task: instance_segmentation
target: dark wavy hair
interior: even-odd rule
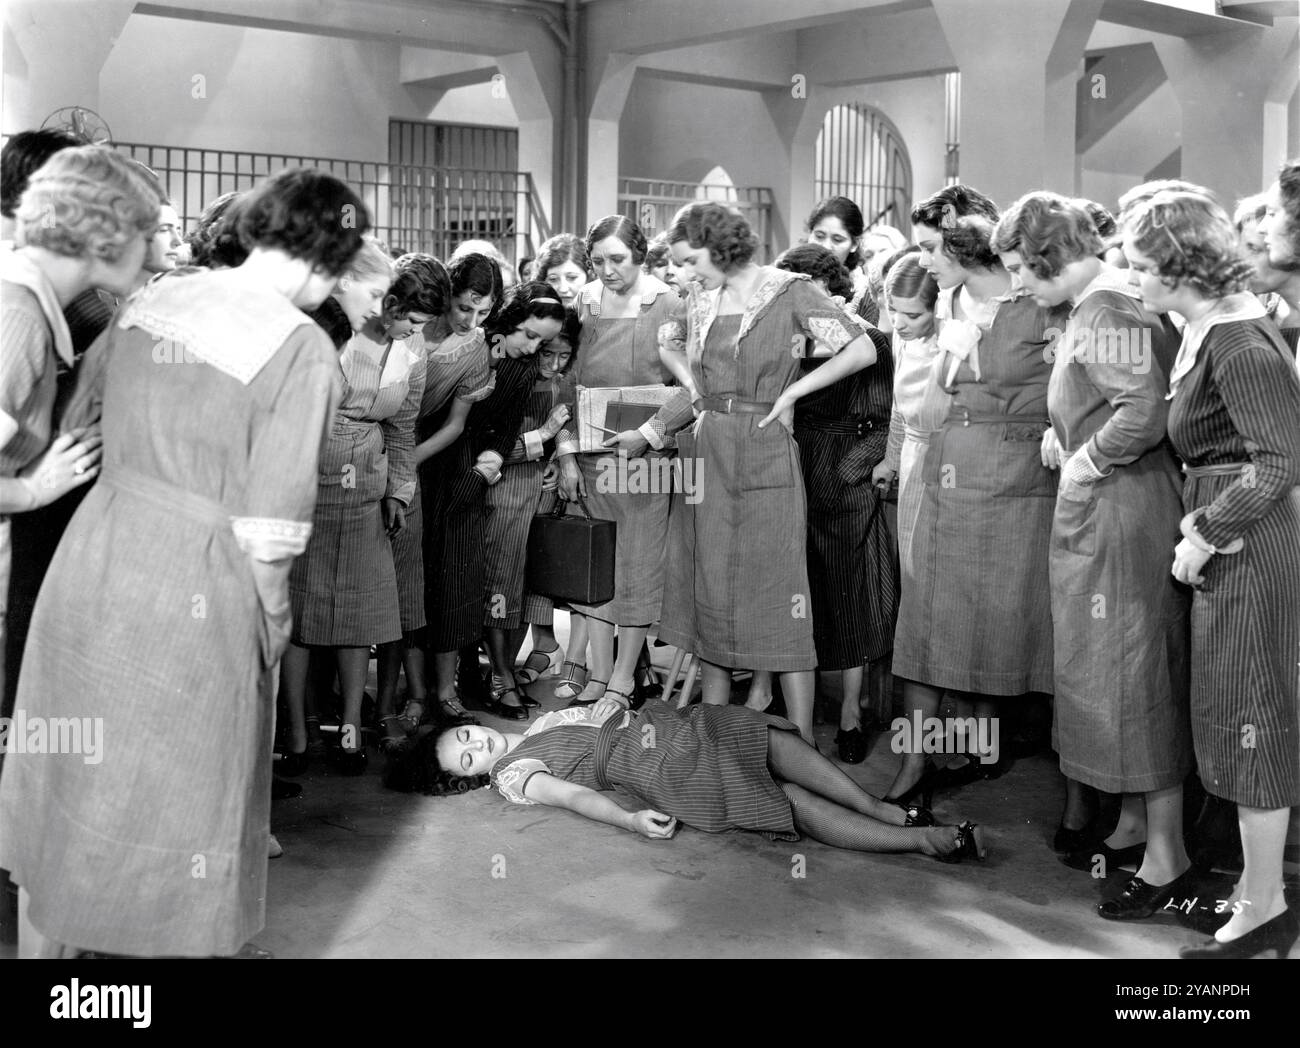
[[[489,785],[491,778],[487,775],[461,776],[443,768],[438,760],[437,744],[447,729],[424,732],[414,740],[409,739],[389,749],[386,768],[383,774],[384,787],[402,792],[439,796],[459,795]]]
[[[865,231],[865,220],[859,207],[852,199],[842,196],[834,196],[823,200],[816,205],[805,223],[807,232],[811,233],[817,224],[828,216],[837,218],[854,241],[854,247],[846,258],[844,265],[850,270],[858,268],[863,262],[858,243]]]
[[[242,194],[237,192],[230,192],[219,197],[208,204],[201,214],[196,225],[187,238],[187,242],[190,248],[192,264],[212,268],[233,268],[243,263],[248,253],[239,240],[237,226],[240,213],[239,204]]]
[[[938,296],[938,286],[932,275],[921,266],[916,252],[910,252],[895,257],[884,276],[886,295],[902,299],[918,298],[929,309],[933,310]]]
[[[478,253],[468,253],[453,261],[448,268],[452,299],[468,291],[481,297],[491,296],[493,306],[488,321],[499,311],[502,303],[504,288],[501,270],[494,260],[486,255]]]
[[[880,274],[882,281],[886,280],[892,268],[905,257],[910,254],[919,254],[920,250],[919,246],[915,244],[908,244],[890,255],[882,264]]]
[[[540,281],[530,281],[513,286],[507,293],[501,306],[484,325],[484,331],[491,346],[495,337],[509,335],[530,318],[559,320],[562,325],[568,312],[560,300],[555,289]]]
[[[548,271],[569,262],[573,263],[585,272],[589,279],[593,278],[586,244],[580,237],[571,233],[561,233],[553,236],[542,244],[530,271],[530,280],[544,282]]]
[[[1171,289],[1185,283],[1205,298],[1219,298],[1244,290],[1254,268],[1240,254],[1237,234],[1230,217],[1213,198],[1193,192],[1165,190],[1127,209],[1122,220],[1125,234],[1143,254],[1151,258],[1163,283]]]
[[[1104,244],[1091,217],[1080,203],[1048,191],[1039,191],[1024,195],[1006,210],[993,232],[990,245],[995,252],[1018,252],[1025,267],[1039,279],[1049,280],[1056,277],[1069,263],[1096,256],[1104,250]]]
[[[758,241],[749,224],[740,211],[716,202],[696,202],[685,206],[677,212],[667,232],[668,244],[685,241],[693,248],[706,248],[714,265],[725,272],[748,263],[757,251]]]
[[[829,294],[839,296],[847,300],[853,296],[853,283],[848,269],[836,257],[833,252],[817,244],[803,244],[792,247],[778,257],[773,263],[774,268],[807,275],[815,281],[824,281]]]
[[[998,269],[1002,264],[988,244],[992,230],[999,217],[997,206],[991,199],[971,187],[955,183],[914,206],[910,216],[913,224],[922,224],[940,231],[944,252],[965,269]]]
[[[406,253],[394,261],[395,277],[385,297],[384,308],[392,316],[400,319],[412,313],[419,313],[439,317],[448,311],[451,298],[451,285],[448,271],[441,261],[431,255],[422,253]]]
[[[1275,268],[1291,270],[1300,264],[1300,158],[1287,161],[1281,166],[1278,179],[1279,194],[1286,223],[1283,231],[1290,244],[1292,259],[1280,266],[1275,264]]]
[[[363,202],[345,183],[331,175],[309,168],[289,168],[273,175],[247,194],[243,202],[237,228],[242,245],[251,252],[256,246],[282,250],[292,257],[305,260],[330,275],[338,276],[346,270],[362,245],[364,236],[370,227],[370,216]]]
[[[1118,233],[1118,222],[1108,209],[1098,202],[1085,198],[1073,198],[1072,203],[1086,212],[1092,220],[1098,234],[1104,241],[1109,240]]]
[[[560,370],[558,374],[567,374],[572,368],[577,359],[580,347],[582,332],[582,325],[578,313],[571,308],[566,307],[560,332],[554,337],[565,340],[570,347],[571,352],[569,361],[564,368]]]
[[[9,138],[0,151],[0,214],[8,218],[13,218],[22,195],[32,175],[53,155],[63,149],[83,145],[81,140],[63,130],[45,128],[20,132]]]
[[[633,263],[641,266],[645,260],[648,242],[642,230],[633,220],[622,215],[609,215],[590,226],[585,238],[585,248],[589,258],[593,252],[595,244],[611,236],[616,237],[630,250]]]

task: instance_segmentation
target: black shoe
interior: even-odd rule
[[[865,735],[859,727],[847,730],[840,729],[835,740],[838,750],[839,759],[843,762],[849,764],[861,764],[867,755],[867,740]]]
[[[290,782],[273,774],[271,788],[272,801],[277,800],[291,799],[299,796],[303,791],[302,785],[295,782]]]
[[[1098,914],[1105,919],[1119,921],[1142,920],[1148,918],[1172,900],[1182,901],[1184,894],[1193,883],[1196,875],[1193,867],[1189,867],[1185,872],[1164,885],[1158,886],[1149,884],[1136,875],[1131,878],[1115,898],[1101,902],[1098,906]]]
[[[893,796],[887,796],[883,798],[885,802],[905,807],[919,800],[921,806],[927,809],[931,807],[933,794],[935,790],[935,783],[938,777],[938,771],[930,765],[915,784],[901,795]]]
[[[274,772],[280,776],[295,777],[304,773],[310,765],[311,758],[309,749],[297,753],[290,751],[286,751],[281,754],[281,759],[275,763]]]
[[[905,813],[906,817],[904,827],[910,828],[915,827],[932,827],[936,824],[933,814],[926,808],[915,805],[906,806],[898,805]]]
[[[1300,934],[1300,924],[1294,912],[1289,909],[1238,938],[1227,943],[1221,943],[1213,939],[1203,945],[1183,947],[1179,955],[1184,959],[1240,959],[1249,958],[1270,949],[1276,949],[1278,959],[1286,959],[1291,948]]]
[[[1101,858],[1105,865],[1106,874],[1125,865],[1140,865],[1145,853],[1145,841],[1118,849],[1114,849],[1102,842],[1091,848],[1087,848],[1063,856],[1061,862],[1073,869],[1090,872],[1093,868],[1097,859]]]
[[[339,750],[336,760],[338,769],[343,776],[360,776],[366,771],[368,760],[365,748],[354,751]]]
[[[968,821],[958,825],[957,848],[952,852],[945,855],[937,856],[939,861],[950,864],[960,863],[965,859],[973,859],[977,861],[983,861],[982,834],[978,825]]]
[[[1062,855],[1088,850],[1093,851],[1113,830],[1113,825],[1108,831],[1100,823],[1099,816],[1095,816],[1081,829],[1072,829],[1060,824],[1053,838],[1052,845],[1053,852]]]

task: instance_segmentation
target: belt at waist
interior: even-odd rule
[[[609,761],[612,754],[617,732],[633,719],[628,713],[614,713],[601,725],[593,753],[593,770],[599,789],[609,790],[614,788],[607,775]]]
[[[1187,464],[1182,465],[1183,470],[1189,477],[1200,478],[1213,476],[1238,475],[1250,463],[1226,463],[1216,465],[1194,466]]]
[[[978,424],[1042,423],[1045,427],[1050,425],[1050,420],[1045,415],[1033,413],[1009,414],[991,414],[973,413],[965,408],[954,408],[947,417],[946,422],[951,423],[960,423],[964,426]]]
[[[852,435],[860,437],[879,426],[885,425],[887,420],[863,416],[850,417],[842,419],[835,419],[818,416],[795,417],[795,430],[805,430],[816,432]]]
[[[705,396],[694,400],[694,407],[700,411],[713,411],[723,413],[744,413],[766,415],[774,408],[774,402],[764,402],[743,400],[738,398]]]
[[[178,513],[191,519],[218,528],[230,529],[232,516],[222,505],[213,500],[129,468],[119,466],[104,471],[97,483],[148,502],[165,511]]]

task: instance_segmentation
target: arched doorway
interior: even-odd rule
[[[860,206],[868,226],[884,224],[896,227],[905,234],[910,232],[909,216],[912,199],[912,173],[907,149],[893,123],[877,108],[861,103],[847,103],[834,106],[826,113],[816,140],[814,159],[814,186],[817,199],[838,195],[849,197]]]
[[[733,181],[725,169],[720,166],[715,166],[702,178],[696,191],[696,199],[725,202],[733,202],[739,198]]]

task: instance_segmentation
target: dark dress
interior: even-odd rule
[[[1300,735],[1297,723],[1300,682],[1300,444],[1300,382],[1294,362],[1275,325],[1241,295],[1225,298],[1220,312],[1239,316],[1208,327],[1192,368],[1177,384],[1169,415],[1169,436],[1189,468],[1182,499],[1184,512],[1206,508],[1196,525],[1202,537],[1220,549],[1240,537],[1245,543],[1240,552],[1213,555],[1202,570],[1205,582],[1195,590],[1192,608],[1191,721],[1199,774],[1208,793],[1256,808],[1275,809],[1300,804]]]
[[[794,437],[798,443],[808,503],[808,568],[818,669],[827,670],[851,669],[884,656],[892,649],[898,593],[897,554],[886,524],[883,499],[871,483],[871,471],[885,456],[892,400],[893,366],[889,338],[873,326],[865,331],[877,351],[876,363],[800,400],[794,414]]]
[[[653,702],[634,714],[612,714],[622,722],[610,729],[615,733],[602,783],[597,767],[596,750],[603,721],[592,720],[592,708],[558,710],[538,719],[520,744],[493,768],[491,780],[505,798],[519,804],[535,804],[523,794],[531,775],[544,772],[591,789],[619,788],[631,794],[647,807],[675,817],[685,824],[709,833],[751,829],[778,840],[799,840],[789,800],[767,767],[768,728],[798,731],[791,722],[737,706],[695,705],[679,712]]]
[[[514,446],[538,369],[536,357],[515,360],[507,357],[497,364],[494,391],[471,408],[462,434],[449,448],[420,467],[420,490],[423,497],[425,596],[429,651],[446,653],[477,643],[482,631],[485,581],[484,533],[491,508],[485,502],[486,481],[473,468],[480,453],[493,450],[505,460]],[[427,439],[440,426],[443,416],[438,413],[420,421],[417,442]]]

